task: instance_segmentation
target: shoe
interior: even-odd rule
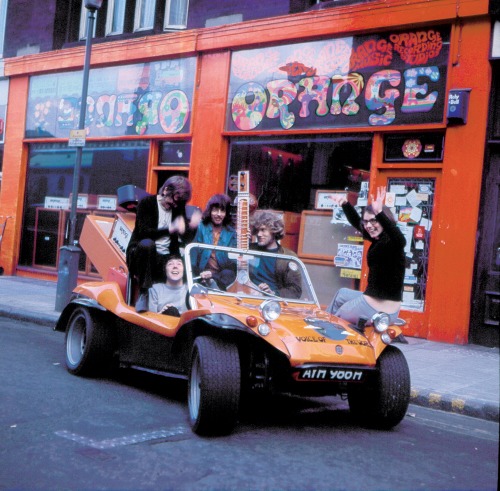
[[[141,293],[138,298],[136,302],[135,307],[136,311],[140,313],[148,310],[148,295],[145,293]]]

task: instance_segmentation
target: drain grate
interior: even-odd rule
[[[185,434],[189,431],[187,427],[182,425],[168,429],[140,433],[128,436],[119,437],[111,439],[97,440],[64,430],[58,431],[55,434],[60,437],[73,441],[85,446],[101,450],[140,443],[163,439],[163,440]]]

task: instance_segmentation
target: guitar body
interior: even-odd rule
[[[237,246],[239,249],[248,250],[251,234],[249,222],[250,221],[249,212],[250,208],[249,175],[249,171],[239,171],[238,176],[237,220]],[[225,289],[232,293],[262,294],[257,286],[250,280],[248,263],[246,258],[242,257],[237,259],[237,275],[235,281]]]
[[[226,291],[237,294],[240,293],[249,294],[253,294],[262,295],[258,286],[253,283],[250,279],[249,274],[242,270],[237,272],[238,273],[236,278],[234,282],[226,288]]]

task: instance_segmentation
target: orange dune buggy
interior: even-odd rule
[[[191,244],[185,249],[186,271],[189,293],[186,299],[188,309],[179,317],[149,312],[137,313],[132,305],[127,304],[116,282],[91,282],[80,285],[74,290],[71,301],[62,312],[55,329],[66,332],[66,363],[68,371],[76,375],[98,374],[112,365],[142,369],[188,380],[189,421],[194,432],[201,435],[227,434],[235,428],[243,401],[255,401],[259,395],[282,393],[307,396],[340,395],[347,397],[351,411],[361,424],[388,429],[398,424],[405,415],[410,400],[410,376],[405,356],[390,343],[404,341],[400,325],[388,325],[388,315],[381,313],[355,327],[321,309],[305,267],[299,258],[240,249]],[[207,248],[221,251],[234,267],[235,281],[223,291],[215,283],[204,285],[194,276],[192,260],[197,252]],[[283,297],[262,292],[252,281],[252,272],[262,261],[281,261],[296,274],[296,287]]]

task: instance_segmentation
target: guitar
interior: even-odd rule
[[[237,216],[237,248],[247,250],[249,249],[251,235],[250,224],[250,205],[249,178],[249,171],[239,171],[238,176]],[[233,293],[241,293],[254,294],[260,291],[258,287],[250,280],[249,271],[249,267],[247,259],[244,255],[240,255],[237,259],[237,275],[235,281],[225,289]]]

